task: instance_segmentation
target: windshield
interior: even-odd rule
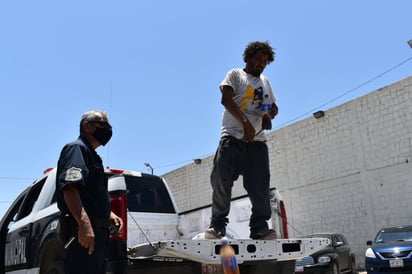
[[[380,243],[398,241],[412,241],[412,227],[398,227],[400,228],[385,229],[380,231],[377,235],[375,239],[375,243]]]

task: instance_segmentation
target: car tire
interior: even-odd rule
[[[46,240],[40,252],[40,274],[64,274],[63,250],[62,241],[51,238],[52,239]]]
[[[339,274],[340,272],[339,267],[337,263],[333,262],[331,266],[331,272],[329,273],[334,274]]]
[[[354,259],[353,258],[351,265],[351,273],[354,274],[358,274],[358,271],[356,271],[356,264]]]
[[[41,273],[50,274],[64,274],[64,265],[63,261],[54,261],[56,262],[51,262],[46,265],[46,269]]]

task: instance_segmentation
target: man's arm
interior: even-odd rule
[[[80,198],[80,194],[75,184],[70,184],[63,188],[62,192],[63,192],[64,199],[71,213],[75,219],[78,224],[79,228],[78,235],[78,242],[84,247],[88,249],[88,253],[90,254],[94,251],[95,239],[95,235],[88,215],[84,208]]]
[[[244,135],[242,139],[247,142],[252,142],[255,136],[255,129],[246,116],[239,108],[233,99],[235,93],[232,87],[230,86],[222,86],[221,90],[222,94],[221,102],[228,112],[232,114],[236,119],[242,123],[244,131]]]

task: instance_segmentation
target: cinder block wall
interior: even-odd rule
[[[343,233],[348,239],[356,254],[358,267],[363,267],[366,241],[373,238],[378,229],[383,226],[412,223],[411,205],[412,183],[412,76],[336,107],[325,111],[325,117],[318,119],[311,117],[272,132],[267,137],[270,154],[271,172],[271,184],[279,189],[286,204],[291,237],[322,231],[335,231]],[[183,211],[210,204],[211,198],[211,189],[209,180],[213,156],[201,160],[200,166],[193,163],[168,173],[164,175],[172,191],[179,210]],[[245,194],[240,177],[233,189],[233,195]]]

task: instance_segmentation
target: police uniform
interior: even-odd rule
[[[66,240],[72,236],[76,238],[65,250],[65,273],[105,273],[104,261],[105,259],[105,248],[109,232],[105,221],[109,222],[111,207],[107,186],[107,177],[104,172],[102,161],[100,157],[85,138],[80,136],[77,140],[65,145],[61,152],[58,162],[56,184],[57,204],[63,216],[68,216],[69,221],[63,223],[64,236]],[[71,184],[75,184],[78,189],[83,206],[91,221],[95,235],[95,248],[93,253],[89,255],[88,250],[80,245],[77,240],[76,221],[70,216],[70,212],[65,202],[62,191],[64,187]]]

